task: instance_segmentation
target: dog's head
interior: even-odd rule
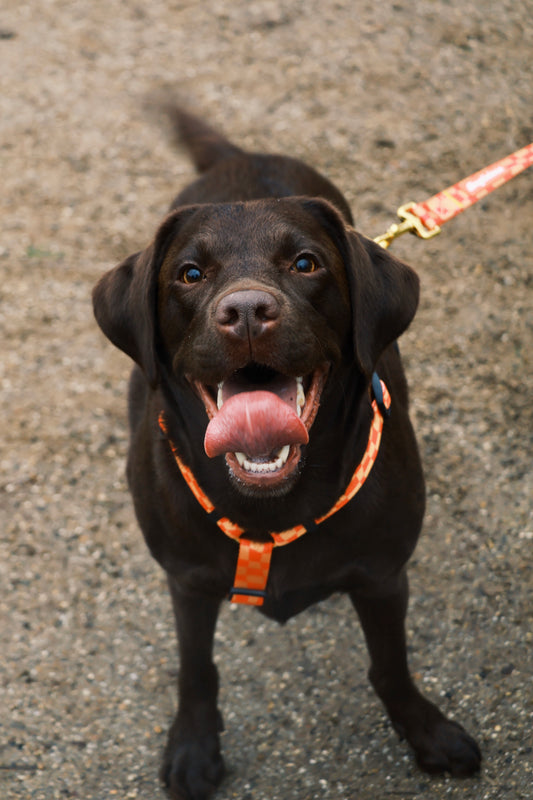
[[[164,220],[151,245],[105,274],[93,294],[96,319],[107,337],[140,365],[153,388],[162,380],[174,382],[179,391],[194,392],[205,407],[205,452],[208,457],[224,455],[233,480],[244,491],[264,494],[288,491],[297,478],[302,448],[308,441],[329,374],[348,359],[368,382],[381,352],[405,330],[414,315],[418,299],[418,279],[413,271],[373,242],[354,232],[330,204],[320,199],[288,198],[237,203],[190,206],[175,210]]]

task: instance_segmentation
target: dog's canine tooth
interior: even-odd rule
[[[297,413],[299,417],[301,417],[302,411],[305,404],[305,393],[303,387],[303,378],[298,376],[297,381]]]
[[[220,410],[223,404],[223,397],[222,392],[223,386],[223,382],[222,382],[218,384],[217,399],[217,406],[219,410]]]
[[[286,445],[280,449],[276,462],[277,465],[279,462],[279,468],[285,464],[288,458],[290,450],[290,445]]]
[[[244,454],[240,452],[235,452],[235,456],[238,462],[241,467],[244,467],[246,462],[246,458]]]

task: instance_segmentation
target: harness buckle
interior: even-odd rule
[[[382,417],[385,418],[389,418],[391,414],[391,409],[385,405],[383,390],[379,376],[375,371],[372,376],[371,387],[372,385],[372,391]]]
[[[233,586],[230,590],[228,594],[228,600],[235,602],[240,602],[233,600],[234,596],[236,595],[248,597],[253,597],[265,599],[267,595],[266,591],[264,590],[240,587]]]

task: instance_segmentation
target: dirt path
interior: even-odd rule
[[[38,4],[4,0],[0,11],[1,325],[2,481],[0,695],[0,797],[19,798],[164,798],[157,782],[158,761],[174,706],[175,653],[170,610],[162,574],[150,559],[135,524],[123,476],[126,445],[124,391],[130,364],[101,337],[92,320],[89,300],[92,284],[107,267],[146,244],[173,194],[192,175],[189,164],[140,105],[147,92],[169,88],[195,104],[245,147],[283,151],[307,159],[337,182],[351,200],[361,231],[374,237],[393,221],[395,207],[411,199],[420,200],[533,140],[531,75],[533,3],[528,0],[418,0],[414,3],[252,0],[122,2],[46,0]],[[279,629],[245,609],[224,608],[217,641],[226,727],[223,744],[230,774],[217,797],[256,800],[374,800],[383,798],[489,800],[533,798],[531,575],[531,401],[533,382],[531,366],[533,173],[531,169],[452,222],[429,244],[405,236],[393,249],[418,269],[424,286],[421,310],[402,344],[412,388],[413,407],[428,479],[429,502],[424,536],[412,564],[411,662],[427,692],[480,739],[486,760],[481,778],[460,782],[423,776],[391,730],[365,679],[366,657],[358,627],[344,598],[335,598]]]

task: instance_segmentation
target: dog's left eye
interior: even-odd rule
[[[291,271],[293,271],[301,274],[304,273],[310,273],[315,272],[319,268],[317,263],[312,257],[308,256],[301,256],[296,259],[291,267]]]
[[[180,279],[183,283],[190,284],[196,283],[202,280],[204,276],[202,272],[195,264],[190,264],[183,267],[180,273]]]

